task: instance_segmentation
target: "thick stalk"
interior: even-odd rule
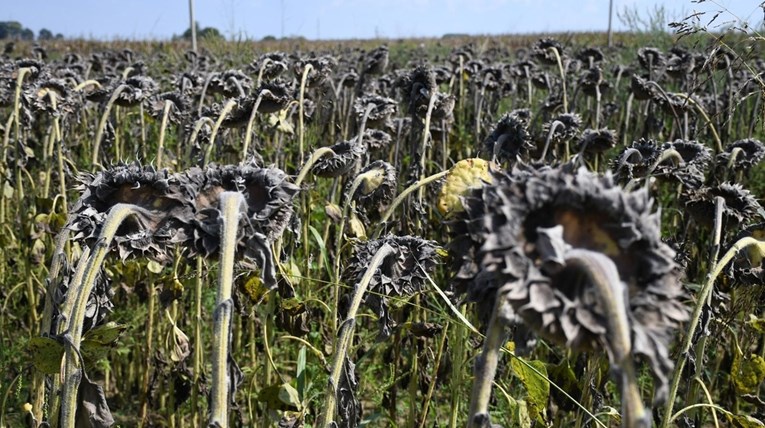
[[[555,131],[559,126],[565,126],[561,121],[555,120],[551,125],[546,138],[544,147],[542,152],[537,162],[543,162],[549,148],[549,146]]]
[[[326,394],[324,410],[320,416],[316,425],[317,428],[327,427],[334,421],[336,405],[336,400],[337,388],[345,361],[348,348],[350,344],[355,324],[355,318],[369,283],[377,270],[384,260],[396,250],[385,242],[377,251],[373,257],[359,284],[355,288],[345,321],[342,323],[335,347],[334,357],[328,386],[328,390]]]
[[[231,382],[227,368],[227,361],[229,353],[233,304],[232,297],[234,261],[237,243],[237,237],[241,207],[245,203],[243,195],[238,192],[225,192],[221,195],[220,202],[222,215],[219,275],[219,282],[213,328],[214,345],[212,355],[212,377],[209,425],[224,428],[228,428],[228,405],[230,401],[229,386]]]
[[[116,88],[107,102],[103,113],[97,127],[93,147],[92,157],[91,161],[93,168],[97,168],[99,165],[99,151],[102,137],[111,108],[121,93],[127,88],[127,84],[121,84]],[[119,162],[119,159],[114,160]]]
[[[223,121],[228,114],[233,108],[237,104],[235,100],[232,99],[227,101],[222,110],[218,118],[214,124],[211,133],[209,144],[205,152],[203,163],[203,166],[207,166],[215,143],[215,139],[217,135],[219,129]]]
[[[86,308],[88,299],[94,287],[103,262],[107,254],[112,241],[119,227],[126,218],[132,215],[141,214],[143,210],[135,205],[127,204],[116,204],[110,209],[93,252],[88,259],[82,283],[78,288],[70,287],[67,293],[76,293],[76,298],[73,303],[65,335],[68,339],[65,356],[62,398],[61,405],[61,428],[74,428],[79,384],[82,375],[81,370],[77,368],[79,351]]]
[[[261,90],[255,102],[252,110],[248,119],[245,134],[245,138],[242,153],[242,162],[246,161],[250,143],[252,139],[252,126],[260,104],[262,100],[263,94],[268,90]]]
[[[200,423],[200,417],[198,400],[198,396],[200,392],[199,382],[202,365],[202,356],[204,347],[202,341],[201,335],[202,329],[202,296],[204,260],[201,256],[197,256],[195,277],[194,312],[194,348],[193,371],[192,408],[193,427],[197,427]]]
[[[609,344],[609,357],[611,364],[617,366],[621,375],[622,421],[622,426],[628,428],[647,428],[651,426],[650,413],[644,407],[637,381],[637,377],[632,356],[631,337],[631,330],[628,317],[628,296],[626,288],[621,281],[618,271],[613,261],[607,256],[598,252],[576,248],[567,251],[564,257],[567,266],[575,267],[586,274],[591,283],[595,287],[607,324],[607,340]]]
[[[568,107],[567,92],[566,79],[566,75],[564,70],[560,53],[557,48],[553,47],[547,48],[552,51],[555,56],[561,78],[562,86],[562,98],[563,108],[564,112],[569,112]]]
[[[298,129],[299,151],[299,159],[303,159],[304,147],[304,136],[305,132],[304,127],[304,103],[305,89],[308,76],[313,67],[310,63],[305,65],[302,75],[299,93],[299,125]]]
[[[162,115],[160,128],[159,135],[158,147],[157,151],[156,164],[157,169],[162,169],[164,146],[164,142],[170,109],[172,108],[172,102],[169,100],[165,100]]]
[[[474,369],[474,378],[467,424],[467,428],[479,428],[490,425],[489,420],[489,406],[492,384],[495,376],[500,354],[506,335],[505,327],[502,316],[504,306],[508,304],[505,299],[505,294],[510,291],[512,286],[501,287],[496,293],[494,306],[485,337],[481,354],[476,361]]]

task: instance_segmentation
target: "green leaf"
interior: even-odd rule
[[[732,423],[732,426],[738,428],[758,428],[765,427],[765,423],[751,416],[747,415],[728,415],[729,419]]]
[[[550,391],[550,386],[548,381],[534,371],[534,369],[543,375],[547,377],[547,370],[544,362],[538,360],[526,361],[517,357],[511,359],[511,365],[514,372],[526,389],[527,393],[527,404],[529,416],[533,419],[543,423]]]
[[[151,272],[157,274],[159,274],[163,269],[162,265],[156,261],[150,260],[147,264],[147,269]]]
[[[128,326],[123,324],[119,324],[112,321],[96,327],[86,332],[83,336],[83,341],[90,341],[101,345],[108,346],[113,345],[126,330],[127,330]]]
[[[288,383],[272,385],[261,390],[258,395],[257,400],[260,402],[265,403],[267,408],[270,410],[299,410],[301,405],[298,395],[297,390]]]
[[[60,372],[61,360],[65,351],[64,344],[53,338],[39,336],[30,338],[28,346],[28,350],[32,358],[32,362],[36,369],[45,374],[55,374]]]

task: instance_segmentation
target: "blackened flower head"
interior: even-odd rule
[[[528,130],[528,119],[513,113],[508,113],[501,118],[490,135],[484,141],[484,151],[491,154],[491,156],[501,162],[524,157],[532,147],[531,142],[531,136]]]
[[[653,174],[659,179],[680,183],[689,188],[698,188],[703,182],[706,171],[712,158],[710,149],[706,146],[694,140],[685,140],[680,139],[663,144],[661,148],[662,156],[666,159],[657,164]],[[664,156],[668,153],[675,153],[680,156],[678,160],[676,156]]]
[[[262,74],[262,78],[266,80],[272,80],[288,69],[288,56],[283,52],[271,52],[260,56],[256,62],[255,60],[251,66],[254,72]]]
[[[615,147],[618,139],[616,131],[609,129],[604,128],[600,129],[586,129],[582,134],[579,140],[577,150],[585,154],[596,154],[605,152]]]
[[[358,142],[354,139],[340,142],[330,147],[333,153],[323,157],[316,162],[311,170],[312,174],[319,177],[331,178],[338,177],[347,173],[352,170],[366,152],[366,147]]]
[[[394,324],[389,315],[386,297],[404,297],[413,295],[422,289],[427,281],[427,276],[431,274],[439,261],[438,246],[435,242],[412,236],[397,236],[389,235],[382,238],[357,244],[354,249],[354,254],[349,262],[344,275],[347,284],[358,284],[368,268],[373,257],[383,245],[390,245],[393,249],[393,253],[386,257],[379,268],[375,271],[369,284],[365,299],[370,308],[378,314],[379,318],[380,332],[383,337],[388,337]]]
[[[324,83],[331,73],[336,61],[331,57],[320,57],[318,58],[299,59],[293,63],[293,72],[298,79],[301,79],[306,66],[310,64],[311,68],[307,76],[306,85],[308,87],[316,87]]]
[[[366,129],[364,133],[363,139],[363,143],[368,149],[370,151],[382,150],[390,146],[392,139],[391,135],[384,131],[376,129]]]
[[[563,57],[563,48],[560,42],[554,39],[548,38],[538,40],[532,47],[532,56],[539,62],[546,65],[556,65],[558,60],[554,51],[557,51],[557,56]]]
[[[73,239],[77,240],[81,239],[91,244],[98,238],[105,219],[112,207],[118,204],[131,204],[141,209],[138,215],[126,219],[115,235],[114,242],[121,258],[125,259],[131,256],[146,256],[161,261],[167,261],[172,255],[168,253],[168,248],[171,244],[182,243],[190,236],[190,226],[193,221],[193,195],[184,190],[185,183],[181,177],[171,175],[165,170],[158,171],[151,167],[134,163],[129,165],[118,165],[107,169],[95,175],[87,175],[82,178],[82,195],[72,209],[72,219],[67,227],[75,233]]]
[[[658,387],[656,398],[662,399],[672,365],[668,352],[671,330],[688,317],[681,301],[682,291],[672,249],[661,241],[659,215],[646,191],[626,192],[616,185],[610,175],[602,176],[581,169],[574,171],[570,164],[561,167],[530,170],[524,175],[494,174],[494,183],[483,187],[470,198],[465,199],[469,236],[480,245],[476,255],[476,263],[483,275],[490,274],[498,285],[511,287],[505,298],[525,322],[544,337],[580,350],[605,348],[611,355],[613,350],[607,336],[606,310],[591,279],[571,257],[574,252],[596,254],[617,272],[616,287],[623,290],[632,336],[632,353],[649,359]]]
[[[557,142],[568,140],[576,136],[582,123],[581,117],[575,113],[562,113],[552,120],[543,125],[545,138],[552,130],[551,139]]]
[[[651,47],[641,47],[637,53],[637,58],[640,65],[645,69],[649,71],[664,66],[665,58],[663,54],[659,49]]]
[[[360,172],[358,177],[363,177],[362,181],[356,190],[353,195],[347,195],[356,201],[361,207],[369,209],[374,207],[378,208],[388,204],[393,198],[396,192],[397,178],[395,168],[390,164],[381,160],[377,160],[364,167]]]
[[[765,158],[765,144],[756,139],[742,139],[734,142],[728,145],[723,152],[718,155],[718,164],[729,166],[736,170],[742,170],[747,171]]]
[[[620,182],[625,183],[631,180],[639,178],[644,178],[648,173],[661,153],[661,146],[654,140],[641,138],[620,152],[614,159],[611,165],[611,170]]]
[[[221,94],[227,98],[244,97],[252,88],[252,79],[240,70],[233,69],[222,72],[212,74],[209,79],[207,90],[211,93]]]
[[[367,54],[365,60],[364,59],[363,73],[375,75],[383,73],[387,67],[389,59],[389,51],[388,47],[383,45],[373,50]]]
[[[263,113],[274,113],[286,108],[293,99],[287,86],[279,83],[263,83],[256,91],[252,98],[253,103],[258,97],[262,98],[258,107],[258,112]]]
[[[389,119],[393,115],[397,112],[397,104],[395,100],[377,95],[372,94],[362,96],[357,99],[354,105],[354,110],[359,124],[367,113],[367,126],[372,127],[379,127],[385,124]]]
[[[699,225],[711,228],[714,223],[716,207],[716,198],[720,197],[724,200],[723,211],[723,230],[735,228],[741,224],[748,224],[762,208],[753,195],[746,189],[739,184],[723,183],[721,185],[712,187],[705,187],[687,192],[685,196],[686,200],[685,205],[687,210]]]
[[[147,112],[156,120],[162,120],[165,109],[166,103],[169,103],[169,108],[167,111],[167,120],[171,123],[177,124],[182,122],[186,117],[188,113],[191,100],[181,92],[167,92],[165,93],[157,94],[150,97],[146,100],[145,104]]]
[[[159,85],[151,78],[146,76],[133,76],[125,80],[122,92],[118,96],[115,101],[115,104],[119,106],[128,107],[136,106],[155,93]],[[111,89],[116,90],[118,86],[116,86]]]

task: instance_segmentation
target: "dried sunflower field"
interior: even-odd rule
[[[761,427],[765,420],[765,212],[762,208],[765,148],[765,51],[758,33],[699,31],[686,23],[659,37],[619,34],[614,47],[606,47],[604,35],[344,42],[202,42],[197,54],[185,43],[51,42],[43,46],[17,43],[0,56],[0,249],[0,427],[471,427]]]

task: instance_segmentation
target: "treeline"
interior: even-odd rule
[[[0,21],[0,39],[31,40],[41,40],[62,39],[65,37],[60,33],[54,34],[49,30],[44,28],[40,30],[36,37],[34,31],[23,26],[20,22],[14,21]]]

